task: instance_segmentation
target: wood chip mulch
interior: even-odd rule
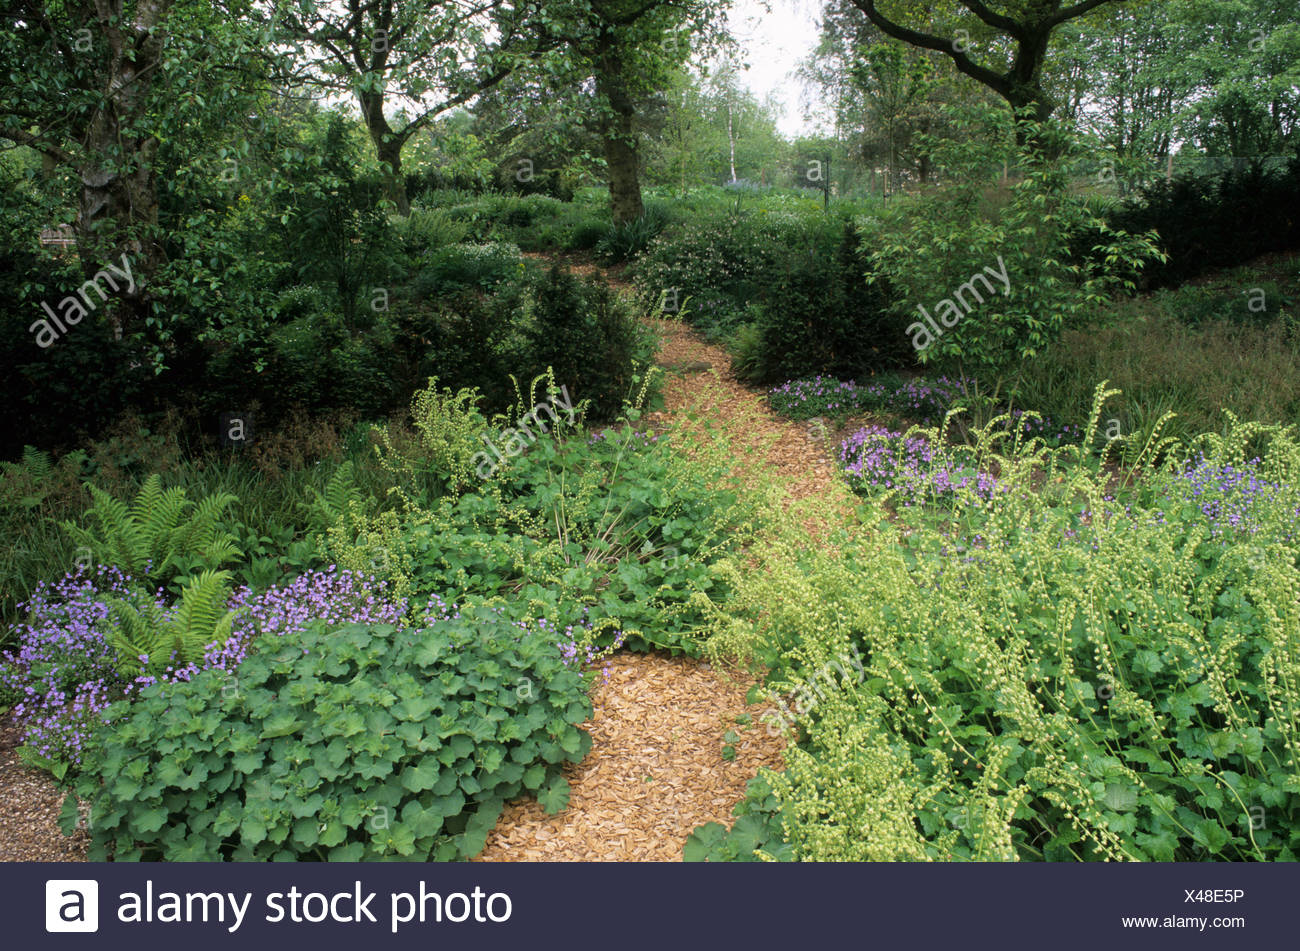
[[[565,768],[572,792],[567,808],[550,817],[531,796],[508,804],[478,861],[681,861],[683,842],[696,826],[713,820],[731,825],[733,808],[744,796],[745,786],[761,767],[782,768],[783,739],[769,736],[760,707],[745,705],[745,693],[752,680],[721,673],[695,660],[658,654],[619,654],[610,660],[611,678],[593,691],[594,717],[585,727],[593,737],[593,748],[580,763]],[[729,728],[739,737],[734,760],[723,759],[724,735]],[[753,719],[749,727],[736,724],[735,717],[746,712]]]
[[[660,364],[669,367],[689,367],[693,364],[709,363],[709,370],[696,373],[668,370],[663,386],[664,410],[647,415],[654,425],[669,428],[711,427],[725,435],[737,464],[732,474],[743,484],[751,477],[776,477],[783,491],[782,506],[813,500],[822,503],[815,514],[805,516],[803,526],[811,538],[821,538],[831,528],[853,523],[849,514],[857,503],[850,489],[836,474],[831,431],[818,421],[792,421],[776,415],[769,409],[765,392],[738,382],[730,368],[730,357],[724,349],[707,343],[681,321],[657,320],[649,323],[661,335]]]
[[[84,861],[88,842],[85,832],[79,830],[71,837],[64,836],[58,825],[58,818],[65,797],[47,774],[26,768],[18,758],[16,749],[21,731],[6,716],[0,728],[0,861],[14,862],[21,861],[61,862]]]

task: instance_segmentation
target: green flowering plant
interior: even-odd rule
[[[786,770],[770,776],[786,842],[798,858],[821,860],[1295,860],[1300,851],[1300,589],[1296,523],[1300,513],[1300,445],[1290,429],[1230,422],[1226,436],[1206,436],[1201,453],[1175,443],[1148,447],[1136,463],[1144,478],[1119,482],[1089,456],[1105,391],[1100,391],[1083,445],[1049,449],[1040,440],[994,441],[997,419],[977,437],[982,467],[996,472],[999,490],[985,497],[967,488],[936,514],[925,505],[893,509],[885,486],[863,501],[859,522],[814,547],[792,530],[720,568],[736,594],[709,641],[710,654],[758,657],[770,666],[768,695],[816,694],[798,713]],[[860,683],[818,684],[812,674],[856,648],[866,663]],[[1257,460],[1244,454],[1262,443],[1267,447]]]

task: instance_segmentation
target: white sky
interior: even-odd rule
[[[734,0],[727,20],[750,68],[740,73],[746,84],[761,99],[774,93],[783,108],[778,127],[787,136],[814,133],[824,124],[805,116],[800,104],[802,85],[793,73],[797,66],[816,46],[818,35],[817,21],[822,7],[822,0],[769,0],[766,4],[758,0]]]

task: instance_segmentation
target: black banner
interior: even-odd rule
[[[159,948],[274,947],[286,942],[308,942],[315,948],[356,948],[358,941],[396,948],[666,948],[871,947],[1216,948],[1237,940],[1295,945],[1300,872],[1295,865],[508,865],[318,864],[212,865],[42,864],[0,865],[5,947]]]

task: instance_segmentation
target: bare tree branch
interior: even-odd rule
[[[907,28],[888,19],[877,8],[875,0],[852,0],[853,4],[866,15],[871,22],[888,35],[914,46],[934,50],[951,58],[958,70],[986,85],[1005,96],[1009,90],[1009,82],[1004,76],[975,62],[956,46],[954,41]]]

